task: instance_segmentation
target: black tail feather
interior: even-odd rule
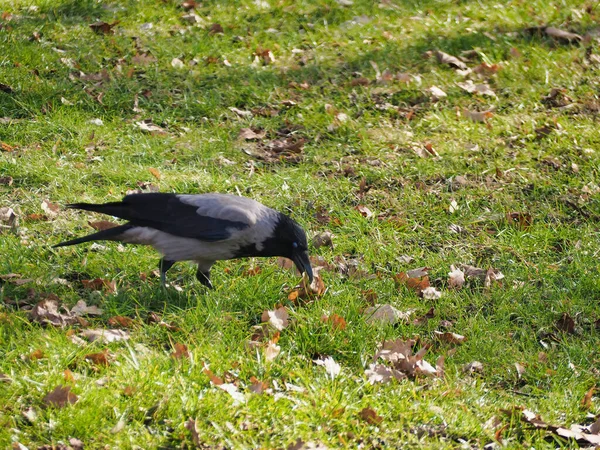
[[[53,246],[55,248],[66,246],[75,245],[81,243],[92,241],[101,240],[119,240],[120,235],[125,231],[133,227],[133,226],[129,224],[119,226],[115,227],[104,230],[85,236],[71,240],[60,243]],[[103,205],[90,205],[93,206],[105,206]],[[76,207],[79,209],[85,209],[78,206]],[[85,204],[74,204],[77,205],[87,205]],[[72,205],[67,205],[70,207]]]
[[[130,219],[130,213],[128,213],[129,208],[122,202],[111,202],[103,204],[79,203],[75,203],[66,205],[68,208],[77,209],[95,212],[110,215],[116,217],[122,218],[127,220]]]

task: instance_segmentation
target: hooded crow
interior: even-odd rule
[[[184,195],[168,193],[127,194],[122,201],[102,204],[74,203],[66,207],[106,214],[127,220],[125,224],[55,245],[54,247],[68,246],[95,240],[109,240],[127,243],[150,245],[163,255],[159,263],[161,279],[165,285],[166,273],[177,261],[190,260],[198,263],[197,278],[204,286],[213,287],[210,278],[210,269],[216,261],[247,257],[262,257],[279,256],[291,259],[301,273],[306,273],[312,283],[313,275],[308,253],[306,234],[300,225],[289,217],[249,198],[234,195],[213,193],[192,195]]]

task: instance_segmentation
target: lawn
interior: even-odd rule
[[[17,449],[240,448],[567,448],[592,446],[600,437],[600,285],[600,132],[600,5],[597,1],[333,0],[182,1],[0,0],[0,447]],[[212,271],[213,291],[197,283],[193,265],[179,262],[169,273],[166,289],[155,274],[159,256],[150,248],[102,242],[52,250],[52,244],[93,232],[106,217],[64,208],[67,203],[117,201],[129,192],[157,191],[186,193],[221,192],[248,196],[295,218],[312,238],[330,231],[333,245],[310,245],[325,291],[295,299],[301,278],[276,258],[219,262]],[[401,368],[396,350],[377,359],[379,349],[406,341],[405,351],[421,352]],[[388,320],[377,319],[376,309],[395,312]]]

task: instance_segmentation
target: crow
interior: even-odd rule
[[[66,207],[106,214],[127,220],[127,223],[54,245],[54,248],[98,240],[120,241],[126,243],[150,245],[163,255],[159,263],[162,284],[166,283],[166,273],[177,261],[190,260],[196,262],[198,266],[196,277],[204,285],[211,288],[210,269],[216,261],[247,257],[264,257],[279,256],[291,259],[301,273],[306,273],[311,283],[313,275],[308,253],[306,233],[299,224],[286,215],[276,211],[252,199],[240,196],[216,193],[198,194],[144,193],[125,196],[122,201],[101,204],[73,203]]]

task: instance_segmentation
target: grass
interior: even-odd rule
[[[0,185],[0,206],[13,207],[20,220],[16,231],[5,229],[0,238],[0,274],[16,273],[34,281],[21,285],[5,280],[0,289],[0,371],[12,380],[0,384],[0,447],[18,442],[32,449],[79,439],[89,448],[183,448],[195,445],[185,422],[196,418],[199,442],[210,448],[285,448],[300,439],[334,448],[358,447],[480,448],[499,439],[507,448],[568,448],[574,445],[502,414],[501,410],[524,406],[557,425],[589,423],[589,414],[600,414],[597,396],[586,409],[580,406],[586,392],[598,384],[599,217],[599,82],[597,24],[600,10],[595,2],[394,1],[381,3],[357,0],[349,7],[333,1],[204,2],[196,7],[197,22],[175,1],[0,1],[0,81],[12,90],[0,93],[0,140],[7,145],[0,153],[0,177],[12,177],[12,184]],[[287,295],[298,279],[269,260],[221,262],[213,270],[214,291],[207,291],[195,280],[193,267],[181,262],[168,275],[183,291],[163,290],[150,274],[159,259],[151,249],[110,244],[95,252],[88,245],[52,250],[49,245],[90,231],[91,214],[62,210],[54,217],[40,218],[42,200],[63,204],[78,201],[110,201],[149,183],[166,192],[224,192],[244,194],[291,215],[312,234],[332,230],[335,247],[311,250],[332,263],[337,255],[358,259],[360,268],[376,277],[346,277],[337,272],[322,272],[327,293],[304,307],[288,304]],[[116,315],[134,318],[129,341],[76,345],[68,337],[80,327],[44,328],[11,301],[39,300],[51,292],[69,306],[82,299],[105,310],[101,317],[90,319],[92,328],[109,328],[108,319]],[[428,362],[446,354],[446,376],[370,385],[363,373],[383,339],[417,337],[429,347]],[[456,56],[475,49],[470,65],[500,63],[501,70],[484,78],[497,97],[471,95],[456,85],[466,77],[422,54],[435,48]],[[286,303],[295,323],[280,333],[281,354],[270,363],[247,343],[262,311]],[[301,161],[268,164],[246,154],[260,151],[258,144],[238,139],[241,127],[267,131],[266,142],[281,134],[306,139]],[[370,325],[363,316],[368,289],[400,310],[415,308],[417,318],[434,306],[436,316],[424,324]],[[500,269],[506,278],[488,288],[472,280],[461,291],[447,288],[447,275],[453,263]],[[394,274],[421,266],[429,266],[431,282],[443,292],[440,300],[425,300],[393,281]],[[42,398],[60,384],[69,385],[80,400],[64,408],[46,407]],[[547,24],[591,37],[570,45],[529,29]],[[211,383],[203,368],[239,384],[246,401],[240,404]],[[372,61],[379,69],[418,76],[421,81],[378,83]],[[115,279],[118,292],[85,290],[80,279]],[[445,327],[468,338],[459,346],[436,342],[433,332]],[[329,355],[343,367],[334,381],[312,359]],[[246,389],[252,377],[267,382],[274,392],[257,396]],[[461,110],[494,112],[486,125],[460,116]],[[96,21],[116,22],[113,35],[95,34],[88,25]],[[556,322],[565,312],[575,319],[575,333],[557,331]],[[110,365],[91,364],[84,356],[109,349]],[[530,213],[531,227],[511,223],[506,213]],[[346,319],[346,329],[335,329],[321,318],[335,313]],[[165,131],[149,135],[134,123],[149,119]],[[376,425],[361,419],[359,413],[370,406],[383,420]],[[158,312],[175,330],[147,323],[150,312]],[[472,361],[483,362],[484,373],[469,375],[461,368]],[[186,344],[190,358],[170,357],[176,342]],[[439,86],[448,96],[435,102],[426,89]],[[375,217],[365,218],[354,207],[368,205]],[[440,157],[418,156],[429,143]],[[253,117],[239,117],[231,108],[254,111]],[[557,105],[543,98],[558,88]],[[316,211],[326,211],[331,221],[318,221]],[[222,25],[223,33],[209,31],[214,23]],[[173,57],[183,61],[183,69],[172,66]],[[246,270],[258,266],[261,272],[251,277]],[[538,130],[545,126],[553,129],[543,137]],[[399,259],[402,254],[415,259],[408,264]],[[514,363],[526,367],[520,377]],[[42,359],[29,356],[41,349]],[[448,211],[454,199],[459,209]]]

